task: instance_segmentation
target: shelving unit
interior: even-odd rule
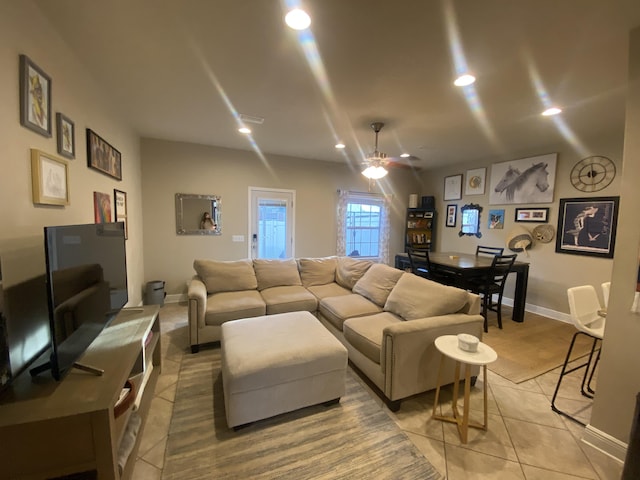
[[[405,251],[412,249],[426,249],[430,251],[433,249],[432,239],[434,238],[434,232],[436,217],[436,213],[433,209],[409,208],[407,211],[406,221],[405,244]]]
[[[112,324],[101,333],[78,362],[104,369],[102,377],[73,368],[59,383],[43,375],[33,380],[27,372],[16,379],[0,398],[0,438],[4,439],[0,455],[0,479],[48,479],[88,471],[87,478],[122,480],[130,478],[135,460],[139,437],[132,443],[131,452],[122,470],[118,465],[118,453],[127,424],[131,420],[133,411],[142,418],[142,425],[147,414],[157,379],[161,370],[161,353],[159,305],[151,305],[138,308],[122,310]],[[132,381],[137,396],[131,407],[116,418],[114,408],[127,379]]]

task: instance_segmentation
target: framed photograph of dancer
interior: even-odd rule
[[[564,198],[560,200],[556,241],[556,253],[561,253],[612,258],[614,254],[615,241],[619,201],[619,197],[609,197]]]

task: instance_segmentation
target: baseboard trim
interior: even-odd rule
[[[180,294],[170,294],[166,295],[165,299],[165,303],[176,303],[185,302],[188,300],[188,296],[185,292]]]
[[[557,311],[544,307],[542,307],[528,303],[526,303],[525,307],[525,311],[526,311],[543,316],[567,323],[573,323],[569,314]],[[512,298],[503,297],[503,304],[507,306],[513,307],[513,303],[514,303]]]
[[[624,463],[628,446],[629,445],[595,428],[590,424],[585,428],[582,441],[619,462]]]

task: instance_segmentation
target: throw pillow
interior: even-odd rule
[[[388,297],[383,309],[396,314],[407,320],[411,320],[420,318],[444,315],[459,312],[464,306],[468,299],[468,293],[464,290],[440,284],[412,274],[405,274],[400,278]]]
[[[394,268],[384,264],[373,264],[366,272],[356,283],[353,288],[353,292],[362,295],[380,306],[384,306],[391,291],[399,279],[405,272],[401,270]]]
[[[370,260],[356,259],[349,257],[339,257],[336,272],[336,282],[340,285],[350,290],[354,287],[355,283],[360,279],[373,263]]]
[[[306,287],[324,285],[335,282],[337,261],[337,257],[326,257],[322,258],[304,258],[298,259],[298,264],[302,285]]]
[[[288,259],[284,260],[276,259],[253,259],[253,266],[257,278],[258,288],[261,291],[267,288],[278,286],[298,286],[302,285],[297,264],[295,259]]]
[[[194,268],[199,277],[203,280],[209,294],[219,292],[251,290],[255,290],[257,286],[256,276],[250,259],[232,261],[226,261],[204,260],[200,259],[194,261]]]

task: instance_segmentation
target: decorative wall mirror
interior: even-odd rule
[[[176,233],[179,235],[221,235],[221,197],[214,195],[208,195],[186,194],[177,193],[175,196],[176,218]]]
[[[482,235],[480,231],[480,219],[482,208],[479,204],[467,204],[461,207],[461,229],[459,233],[459,236],[467,235],[474,236],[481,239]]]

